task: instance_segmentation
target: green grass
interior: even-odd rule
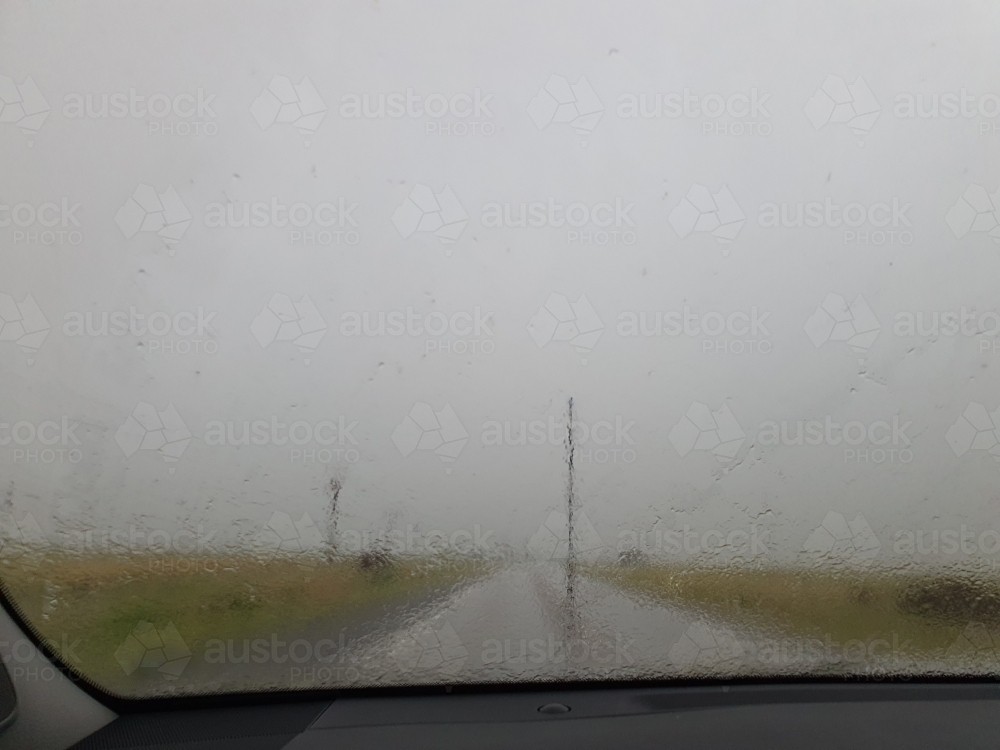
[[[151,692],[149,676],[166,685],[155,670],[141,670],[128,678],[114,654],[140,621],[162,629],[172,622],[196,660],[202,660],[207,642],[278,637],[283,639],[329,637],[344,626],[363,630],[396,604],[415,606],[492,573],[494,565],[481,559],[444,556],[316,560],[310,568],[283,557],[264,562],[247,555],[207,559],[144,555],[80,555],[50,551],[26,564],[26,559],[0,561],[0,580],[29,622],[57,649],[72,643],[73,665],[86,677],[116,694],[133,695]],[[581,569],[582,574],[611,583],[636,598],[678,607],[741,632],[792,638],[828,638],[840,643],[881,639],[900,644],[919,667],[922,659],[940,658],[973,622],[993,631],[1000,649],[1000,580],[995,576],[878,571],[696,566],[643,561],[632,565],[596,565]],[[199,672],[193,665],[173,689],[199,690]]]
[[[138,623],[145,620],[161,630],[172,622],[197,660],[207,641],[213,639],[232,640],[297,637],[319,628],[327,634],[341,625],[375,620],[386,605],[417,603],[478,578],[491,569],[485,561],[444,556],[404,559],[367,565],[360,559],[317,560],[310,568],[284,557],[262,562],[250,556],[235,555],[222,558],[177,558],[161,555],[79,555],[51,551],[27,566],[20,560],[0,563],[0,577],[8,594],[43,638],[60,650],[63,643],[74,644],[73,653],[80,661],[67,658],[83,675],[115,693],[128,694],[136,689],[115,659],[115,652]]]
[[[638,596],[679,606],[737,626],[746,626],[793,637],[830,637],[835,641],[886,639],[894,636],[916,655],[938,653],[952,645],[970,623],[981,623],[991,630],[1000,627],[1000,581],[995,577],[933,573],[878,571],[812,570],[806,569],[691,566],[647,563],[630,566],[616,565],[594,566],[586,574],[609,582]]]

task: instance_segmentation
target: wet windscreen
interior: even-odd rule
[[[1000,671],[1000,297],[1000,80],[996,68],[1000,5],[980,2],[619,2],[582,7],[568,2],[145,2],[17,0],[0,5],[0,572],[5,594],[35,634],[80,678],[119,696],[509,682],[993,675]],[[0,645],[14,680],[67,679],[41,664],[31,640]]]

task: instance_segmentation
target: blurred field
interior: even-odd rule
[[[237,689],[235,682],[251,672],[259,687],[287,685],[260,666],[229,663],[215,672],[206,655],[206,644],[214,640],[333,638],[343,629],[366,634],[382,623],[391,629],[405,626],[406,614],[424,613],[459,590],[496,572],[499,562],[458,555],[393,556],[368,552],[350,557],[274,558],[263,560],[248,554],[199,558],[162,555],[85,555],[49,550],[43,554],[0,560],[0,577],[8,594],[57,652],[72,644],[64,658],[88,678],[121,695]],[[993,674],[1000,670],[1000,578],[985,572],[931,572],[665,564],[643,558],[577,568],[580,575],[606,582],[652,608],[673,608],[714,628],[730,628],[746,650],[777,640],[815,639],[839,643],[883,641],[892,644],[892,655],[852,663],[804,661],[800,654],[778,666],[781,674],[853,674],[868,668],[896,670],[901,674],[956,673]],[[154,669],[135,669],[129,675],[116,654],[141,622],[162,631],[172,623],[193,659],[182,680],[165,677]],[[685,664],[670,660],[648,665],[663,676],[723,676],[777,673],[759,653],[741,663]],[[628,612],[622,612],[617,626],[630,628]],[[956,644],[975,653],[955,652]]]
[[[162,555],[83,555],[49,551],[42,557],[1,562],[0,577],[8,593],[26,617],[58,651],[65,643],[76,644],[67,659],[87,677],[117,692],[129,693],[132,687],[114,654],[140,621],[162,629],[172,622],[197,660],[209,639],[234,640],[296,636],[311,629],[335,634],[340,625],[375,620],[389,607],[445,596],[453,587],[473,581],[491,569],[482,560],[441,555],[397,560],[377,554],[335,559],[296,560],[280,557],[263,561],[248,555],[205,558]]]
[[[866,570],[767,568],[692,566],[642,562],[589,567],[587,574],[610,582],[637,596],[694,610],[710,620],[792,637],[829,638],[842,643],[852,640],[892,639],[907,646],[913,655],[944,654],[972,623],[1000,635],[1000,579],[994,574],[909,572]]]

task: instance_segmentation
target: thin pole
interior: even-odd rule
[[[567,445],[567,463],[568,467],[567,488],[567,560],[566,565],[567,605],[571,614],[574,609],[574,593],[576,568],[574,530],[574,507],[575,503],[574,474],[575,448],[573,430],[574,419],[573,410],[573,400],[571,396],[568,401]]]

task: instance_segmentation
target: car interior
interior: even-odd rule
[[[314,0],[0,0],[0,750],[313,750],[371,748],[994,748],[1000,743],[1000,185],[1000,5],[983,0],[638,0],[600,1]]]

